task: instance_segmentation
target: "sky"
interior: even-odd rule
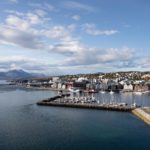
[[[56,0],[0,0],[0,71],[4,71],[16,69],[22,69],[29,72],[49,74],[54,75],[84,73],[104,72],[127,71],[150,71],[150,14],[150,0]]]

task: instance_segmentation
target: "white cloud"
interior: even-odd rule
[[[58,11],[54,6],[50,4],[45,2],[46,3],[28,3],[28,5],[37,9],[41,9],[47,11]]]
[[[36,35],[29,31],[27,32],[23,30],[21,30],[11,27],[4,25],[0,25],[0,41],[14,45],[15,45],[26,48],[33,49],[38,49],[43,47],[42,42],[40,42],[40,37],[36,36]],[[24,29],[28,29],[25,25]]]
[[[150,68],[150,62],[149,58],[150,54],[146,56],[138,59],[141,60],[137,62],[138,66],[142,68]]]
[[[50,70],[51,68],[55,69],[64,67],[65,68],[73,66],[73,67],[84,66],[93,65],[107,68],[111,66],[112,68],[116,68],[127,67],[125,68],[133,67],[138,64],[137,61],[136,54],[134,50],[129,48],[110,48],[106,49],[96,48],[86,46],[80,42],[77,38],[73,36],[73,33],[76,28],[76,24],[64,25],[50,25],[45,19],[47,12],[40,9],[36,9],[26,13],[22,13],[15,11],[10,11],[11,15],[10,14],[6,17],[5,22],[0,24],[0,44],[10,44],[29,49],[42,51],[45,50],[49,52],[49,54],[54,53],[60,54],[65,59],[60,62],[60,65],[56,64],[52,66],[49,64],[38,61],[40,60],[23,57],[18,56],[8,57],[0,57],[0,68],[20,68],[28,70]],[[86,24],[82,26],[83,30],[92,35],[110,35],[114,34],[118,32],[117,30],[98,30],[94,24]],[[143,62],[143,66],[148,67],[150,62]]]
[[[44,29],[39,32],[41,32],[43,36],[45,36],[49,38],[58,39],[64,39],[69,37],[70,36],[70,32],[63,26],[59,25],[60,26],[53,26],[52,28]]]
[[[57,25],[50,27],[41,26],[41,28],[36,28],[36,25],[40,25],[44,21],[44,17],[43,15],[39,16],[35,13],[25,13],[27,14],[19,15],[9,15],[6,19],[6,23],[0,25],[0,41],[9,44],[13,44],[24,48],[38,50],[46,50],[50,52],[57,53],[63,55],[65,59],[66,60],[62,61],[60,65],[56,65],[57,67],[68,66],[72,66],[91,65],[91,64],[95,65],[97,64],[107,66],[108,64],[114,66],[114,67],[119,66],[130,66],[129,62],[132,62],[133,56],[133,52],[132,50],[127,48],[117,49],[112,48],[108,49],[105,49],[88,47],[79,42],[80,41],[72,36],[72,32],[75,30],[76,26],[73,24],[67,26]],[[16,60],[14,63],[12,59],[11,61],[13,65],[11,66],[15,66],[17,60],[20,61],[25,63],[19,67],[29,68],[33,68],[31,67],[35,65],[30,66],[31,63],[24,62],[22,58],[22,60],[18,60],[18,58],[15,58]],[[54,39],[58,41],[56,42],[51,44],[49,40]],[[44,68],[48,67],[47,65],[43,65],[45,66]]]
[[[66,7],[64,8],[73,9],[88,11],[92,12],[95,11],[95,8],[86,4],[81,3],[73,1],[66,1],[62,4]]]
[[[72,19],[76,21],[79,21],[80,20],[80,16],[79,15],[76,15],[72,16]]]
[[[24,13],[16,11],[17,10],[9,10],[7,9],[3,11],[6,13],[10,13],[8,14],[14,15],[12,14],[19,16],[23,16],[24,14]]]
[[[45,73],[47,71],[52,70],[48,73],[54,73],[52,74],[56,73],[57,74],[62,71],[58,69],[56,65],[55,66],[51,64],[46,63],[41,60],[20,55],[15,55],[11,56],[7,57],[9,56],[0,56],[0,71],[6,71],[14,69],[21,69],[26,70],[32,72],[39,72],[37,73],[41,72]],[[54,71],[56,72],[53,72]]]
[[[47,22],[47,21],[44,15],[45,15],[43,11],[35,10],[33,12],[21,13],[14,11],[11,12],[13,13],[12,15],[8,15],[5,20],[5,23],[1,23],[0,26],[0,33],[1,31],[0,37],[0,41],[4,43],[8,43],[20,46],[21,47],[32,49],[42,49],[46,46],[45,45],[41,38],[42,38],[43,35],[41,35],[41,29],[37,29],[36,26],[43,26],[43,23]],[[9,13],[11,13],[10,11]]]
[[[13,11],[12,13],[14,13],[12,15],[8,15],[5,20],[5,24],[0,24],[0,30],[1,34],[0,35],[0,39],[1,43],[10,44],[29,49],[44,50],[51,51],[55,45],[51,45],[49,42],[52,38],[62,43],[64,41],[68,41],[69,42],[73,40],[71,33],[74,31],[76,26],[73,24],[66,26],[57,25],[51,26],[44,26],[48,23],[45,20],[45,16],[46,14],[42,11],[33,10],[33,12],[21,13]],[[40,27],[40,28],[37,27],[41,26]]]
[[[77,54],[82,52],[83,50],[83,48],[79,41],[73,40],[75,41],[71,40],[69,41],[64,41],[58,44],[56,44],[51,47],[51,51],[60,53],[64,55],[72,55],[73,56]]]
[[[67,59],[64,61],[64,65],[80,66],[81,65],[89,65],[94,64],[92,65],[98,64],[103,66],[103,67],[108,65],[109,66],[115,67],[118,66],[125,67],[129,67],[135,63],[130,63],[135,61],[135,56],[134,51],[133,49],[125,48],[119,48],[121,49],[115,48],[104,49],[98,48],[94,48],[84,47],[82,44],[82,47],[78,47],[78,51],[77,51]],[[79,43],[78,46],[80,46]],[[75,48],[75,45],[74,46]]]
[[[14,3],[18,3],[18,0],[9,0],[9,2]]]
[[[87,34],[95,36],[106,35],[107,36],[115,34],[120,32],[117,30],[100,30],[96,28],[95,24],[90,24],[89,23],[82,25],[83,30],[87,33]]]
[[[44,17],[47,13],[47,12],[41,9],[35,9],[34,12],[41,17]]]

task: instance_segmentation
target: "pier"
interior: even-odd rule
[[[92,98],[89,102],[89,100],[82,99],[80,100],[73,99],[69,97],[71,96],[68,94],[63,94],[58,96],[57,96],[47,99],[37,102],[37,105],[44,106],[51,106],[62,107],[79,108],[96,109],[103,110],[118,111],[127,112],[131,112],[134,108],[135,110],[136,106],[128,106],[127,104],[123,103],[98,103],[100,102],[93,99]]]

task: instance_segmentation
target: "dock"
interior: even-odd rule
[[[48,106],[63,107],[78,108],[95,109],[104,110],[115,111],[130,112],[134,109],[136,108],[132,106],[132,107],[125,104],[106,104],[98,103],[95,101],[88,102],[82,101],[74,101],[68,97],[70,96],[65,94],[64,94],[60,96],[57,96],[47,99],[37,102],[37,105],[44,106]],[[65,97],[67,96],[68,98]]]

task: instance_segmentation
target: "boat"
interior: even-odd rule
[[[114,93],[111,89],[110,94],[114,94]]]
[[[135,107],[137,107],[137,105],[138,104],[134,103],[130,106]]]
[[[78,89],[73,88],[69,88],[69,91],[73,93],[77,93],[81,91]]]
[[[134,94],[138,95],[142,95],[144,93],[137,91],[139,92],[134,92]]]
[[[100,93],[104,94],[106,92],[104,91],[100,91]]]
[[[58,95],[61,95],[63,93],[61,89],[59,92],[58,90]]]
[[[124,102],[120,103],[117,104],[120,106],[127,106],[128,104]]]
[[[97,91],[96,91],[92,89],[93,90],[89,90],[88,93],[97,93]]]

